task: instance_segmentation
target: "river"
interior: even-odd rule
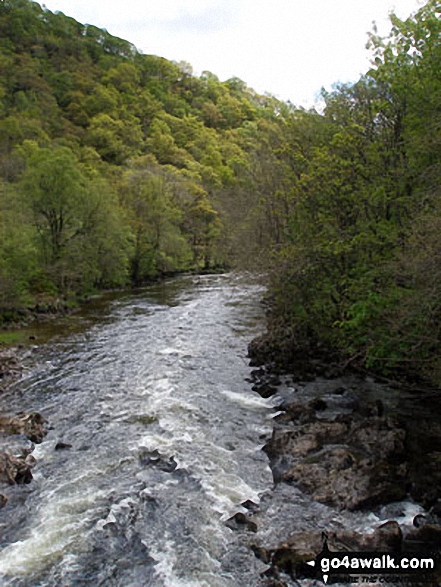
[[[245,532],[237,532],[224,522],[235,514],[247,511],[243,504],[267,501],[261,515],[260,536],[276,542],[280,529],[324,527],[342,523],[363,530],[380,518],[366,514],[341,514],[281,484],[273,493],[273,479],[266,454],[261,449],[271,434],[281,397],[262,398],[250,388],[247,344],[263,327],[263,313],[260,301],[264,288],[248,276],[234,275],[184,276],[132,292],[104,296],[88,305],[54,335],[54,324],[43,326],[41,332],[51,333],[50,342],[38,350],[34,367],[0,399],[0,411],[38,410],[49,422],[49,434],[33,453],[37,460],[31,485],[11,487],[8,506],[0,510],[0,585],[19,587],[101,586],[130,587],[256,587],[263,584],[260,574],[266,567],[249,549]],[[59,441],[72,446],[63,450],[54,449]],[[411,508],[410,517],[418,510]]]
[[[1,400],[3,410],[38,410],[48,419],[51,430],[43,443],[33,453],[38,461],[32,485],[16,489],[19,495],[26,494],[26,512],[20,506],[20,496],[5,511],[1,529],[0,575],[4,585],[43,586],[55,585],[182,586],[233,586],[250,583],[249,578],[259,564],[251,552],[235,543],[234,532],[223,521],[244,508],[240,504],[248,500],[258,504],[260,494],[272,486],[272,473],[261,447],[270,433],[275,401],[260,398],[245,380],[250,372],[246,355],[247,341],[261,327],[260,286],[245,281],[239,276],[186,277],[139,290],[87,309],[84,328],[69,337],[61,334],[48,345],[43,360]],[[53,450],[60,440],[73,446],[65,451]]]

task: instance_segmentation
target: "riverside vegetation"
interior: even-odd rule
[[[0,314],[3,325],[27,313],[62,306],[100,289],[139,283],[170,272],[211,270],[221,267],[271,267],[270,328],[263,344],[281,361],[290,362],[300,353],[332,350],[344,364],[392,376],[404,372],[423,375],[440,384],[441,220],[440,187],[441,165],[441,2],[432,0],[404,22],[391,15],[392,30],[386,39],[371,33],[372,68],[355,84],[339,86],[324,95],[324,112],[306,111],[253,91],[237,77],[221,83],[210,71],[195,77],[189,65],[142,54],[127,41],[26,0],[0,1]]]

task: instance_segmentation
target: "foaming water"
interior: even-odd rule
[[[95,324],[68,337],[62,337],[48,348],[45,362],[0,401],[10,410],[36,409],[50,421],[51,431],[34,453],[38,461],[32,485],[26,488],[12,488],[9,503],[0,513],[0,576],[2,585],[30,587],[83,585],[217,587],[258,584],[258,562],[251,552],[242,551],[232,531],[222,522],[243,509],[243,501],[258,503],[262,494],[272,486],[272,477],[265,454],[259,449],[271,432],[271,415],[277,408],[277,401],[261,399],[245,381],[250,372],[246,358],[246,343],[260,329],[259,285],[251,284],[236,276],[208,276],[200,278],[183,278],[117,298],[95,316]],[[73,446],[67,450],[54,450],[60,440]],[[20,502],[26,497],[26,513]]]

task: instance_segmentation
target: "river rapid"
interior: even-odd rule
[[[39,410],[48,421],[51,431],[33,453],[38,462],[31,485],[17,488],[0,518],[1,528],[0,576],[2,585],[41,586],[79,585],[158,586],[234,586],[248,584],[261,564],[250,551],[236,542],[234,533],[223,521],[245,509],[240,505],[248,500],[258,504],[261,494],[273,485],[267,457],[260,449],[271,432],[275,400],[260,398],[245,380],[250,372],[246,355],[247,341],[261,328],[260,287],[238,276],[181,277],[89,308],[84,329],[71,336],[59,336],[46,347],[43,360],[0,401],[2,410]],[[53,450],[59,441],[73,445],[71,449]]]
[[[252,540],[276,544],[282,535],[299,528],[326,528],[347,526],[363,531],[382,520],[380,515],[339,513],[282,484],[273,491],[273,478],[263,446],[270,437],[282,395],[264,399],[251,389],[247,343],[263,329],[262,286],[247,275],[185,276],[129,293],[112,294],[92,303],[36,353],[36,365],[0,399],[0,411],[38,410],[49,422],[49,434],[33,453],[37,460],[32,484],[10,487],[8,505],[0,511],[0,584],[9,587],[111,586],[120,587],[256,587],[264,584],[261,574],[267,567],[248,546]],[[239,512],[246,513],[251,504],[261,505],[257,534],[224,522]],[[410,504],[402,509],[409,520],[419,510]],[[61,451],[54,448],[61,442],[72,446]]]

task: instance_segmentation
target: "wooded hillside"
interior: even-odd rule
[[[259,96],[237,78],[222,83],[209,71],[195,78],[188,63],[172,63],[160,57],[141,55],[133,45],[91,25],[83,25],[61,13],[53,13],[28,0],[3,0],[0,4],[0,301],[3,320],[16,316],[16,311],[59,298],[70,299],[104,287],[141,282],[163,273],[192,269],[203,270],[233,264],[238,242],[252,219],[239,193],[250,192],[252,170],[251,157],[260,136],[269,136],[278,123],[279,108],[288,108],[271,98]],[[265,230],[261,227],[259,240],[263,243]]]
[[[210,71],[195,77],[189,65],[139,53],[133,45],[91,25],[83,25],[61,13],[53,13],[28,0],[0,1],[0,302],[2,322],[12,319],[23,309],[53,303],[56,299],[70,300],[101,288],[142,282],[160,274],[191,269],[202,270],[234,266],[271,268],[271,340],[278,353],[287,356],[327,348],[338,353],[345,363],[392,375],[398,371],[423,373],[440,383],[441,269],[441,130],[441,2],[431,0],[414,16],[402,22],[393,15],[391,35],[383,40],[374,32],[369,39],[373,68],[354,85],[341,86],[324,95],[325,112],[305,111],[252,91],[237,77],[222,83]]]

